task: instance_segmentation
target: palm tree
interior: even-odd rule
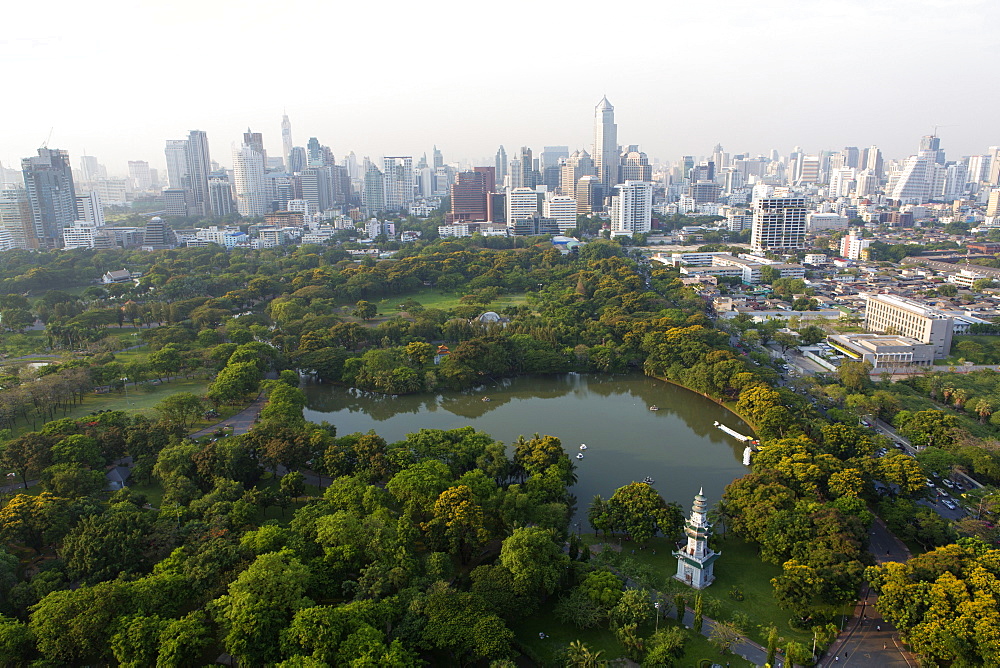
[[[581,640],[575,640],[570,643],[567,650],[567,657],[566,666],[577,668],[597,668],[607,664],[599,658],[603,653],[602,649],[593,653]]]
[[[989,418],[992,413],[992,405],[987,399],[980,399],[973,407],[979,418],[980,424],[984,424],[987,418]]]
[[[959,410],[963,410],[964,404],[968,397],[968,394],[966,390],[962,388],[957,388],[952,394],[952,398],[954,402],[955,408]]]

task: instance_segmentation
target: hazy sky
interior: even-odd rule
[[[490,159],[502,143],[510,155],[520,146],[564,145],[591,150],[594,107],[604,93],[615,106],[621,144],[637,143],[653,158],[672,160],[683,154],[706,155],[718,141],[731,153],[831,149],[878,144],[888,157],[905,157],[936,124],[949,158],[980,152],[1000,141],[995,39],[999,3],[988,0],[750,0],[614,2],[523,0],[505,2],[297,0],[139,0],[8,2],[0,22],[0,61],[3,65],[0,161],[14,168],[52,133],[49,147],[69,149],[75,168],[83,151],[98,158],[112,173],[125,174],[128,159],[143,159],[162,169],[164,141],[200,128],[208,133],[213,160],[231,166],[231,147],[248,125],[263,134],[270,155],[280,155],[280,122],[283,109],[290,115],[296,146],[315,135],[337,155],[420,155],[436,143],[448,161]]]

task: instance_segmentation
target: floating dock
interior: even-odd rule
[[[714,425],[724,432],[732,436],[742,442],[751,443],[755,441],[752,437],[741,434],[725,425],[724,425],[715,420]]]

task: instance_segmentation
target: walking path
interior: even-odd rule
[[[190,434],[190,438],[195,439],[210,435],[224,426],[232,426],[231,435],[241,435],[247,433],[252,428],[257,417],[267,401],[265,393],[261,392],[255,400],[243,410],[228,418]]]

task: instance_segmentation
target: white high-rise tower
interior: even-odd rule
[[[239,215],[247,217],[263,216],[267,211],[267,202],[265,180],[264,158],[262,154],[247,144],[243,144],[239,150],[234,151],[233,159],[234,167],[234,181],[236,201]]]
[[[713,551],[708,544],[708,539],[712,532],[712,524],[708,521],[706,513],[706,498],[701,489],[695,497],[689,519],[685,524],[684,532],[687,536],[687,543],[685,547],[674,552],[679,564],[674,578],[696,589],[704,589],[714,582],[714,563],[721,554]]]
[[[286,171],[291,172],[291,164],[290,155],[292,151],[293,145],[290,120],[287,114],[284,114],[282,119],[281,128],[281,133],[283,152],[283,158],[285,161]]]
[[[612,187],[618,182],[618,160],[619,154],[617,142],[617,126],[614,121],[614,108],[605,95],[595,109],[595,136],[593,157],[596,173],[600,178],[606,192],[610,192]]]

